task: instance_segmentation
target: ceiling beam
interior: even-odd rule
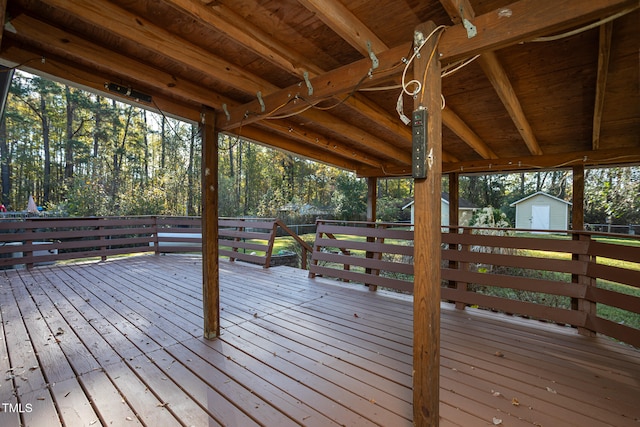
[[[593,150],[598,150],[600,146],[600,140],[602,117],[604,109],[604,103],[610,58],[611,48],[611,44],[613,29],[613,21],[600,25],[599,40],[597,78],[594,110],[592,138],[592,146]]]
[[[470,147],[485,159],[494,159],[498,157],[489,146],[485,144],[483,140],[453,111],[447,106],[442,112],[442,123],[455,133],[459,137]]]
[[[198,122],[200,118],[200,113],[197,105],[182,102],[174,97],[168,97],[159,92],[155,93],[151,104],[144,103],[121,95],[117,93],[105,91],[105,81],[111,81],[114,75],[100,73],[95,70],[88,70],[79,67],[63,59],[58,58],[49,54],[46,58],[41,52],[28,50],[21,47],[15,46],[11,39],[7,38],[4,43],[1,56],[3,60],[7,61],[23,70],[49,79],[67,84],[125,102],[143,108],[156,112],[162,113],[186,120]]]
[[[149,91],[167,98],[163,101],[158,101],[159,97],[154,95],[154,101],[159,106],[137,104],[155,111],[161,110],[171,114],[191,120],[197,120],[201,104],[220,110],[223,103],[235,105],[233,101],[187,80],[180,79],[147,65],[93,44],[82,38],[66,33],[62,30],[23,14],[12,20],[23,42],[35,44],[45,54],[22,50],[10,44],[2,51],[2,56],[15,63],[31,66],[36,70],[71,81],[75,78],[76,84],[83,84],[95,91],[104,91],[104,82],[113,82],[133,87],[144,92]],[[350,170],[356,170],[352,166],[358,162],[369,166],[380,167],[380,161],[370,160],[370,156],[363,151],[346,147],[342,142],[329,140],[324,136],[306,129],[302,132],[293,132],[297,126],[282,120],[270,120],[263,123],[266,127],[274,129],[282,139],[290,139],[294,145],[303,142],[322,147],[332,153],[331,158],[335,160],[337,165],[346,164]],[[175,106],[163,107],[169,105],[169,100],[177,98],[192,106],[193,110],[189,111]],[[109,92],[109,96],[121,98],[128,103],[132,100]],[[339,160],[339,156],[346,158],[350,163]],[[82,69],[88,66],[94,71],[89,72]],[[279,131],[283,128],[290,129],[288,133]],[[248,127],[242,127],[242,133],[246,132]],[[309,156],[308,152],[299,154]],[[66,59],[58,60],[55,56]]]
[[[440,61],[451,62],[467,58],[471,56],[501,48],[553,32],[564,30],[610,13],[615,13],[634,4],[635,0],[600,0],[596,2],[578,2],[570,0],[521,0],[506,7],[501,8],[475,18],[474,23],[478,29],[478,34],[470,40],[462,24],[447,28],[439,42]],[[230,119],[219,115],[217,126],[221,129],[233,129],[241,124],[261,120],[276,110],[280,113],[294,111],[300,107],[292,104],[292,100],[303,97],[307,103],[315,103],[334,96],[352,91],[363,76],[367,75],[371,67],[371,60],[367,58],[322,74],[310,80],[314,90],[313,95],[309,95],[297,85],[290,86],[264,97],[267,113],[260,114],[261,108],[257,100],[231,110]],[[381,65],[372,74],[370,82],[395,74],[401,69],[401,59],[410,47],[410,42],[387,50],[377,55]]]
[[[131,58],[90,42],[84,38],[76,36],[22,13],[10,22],[17,30],[15,37],[23,43],[27,43],[40,51],[45,53],[41,56],[34,55],[36,61],[54,54],[65,59],[79,68],[84,67],[92,69],[106,76],[110,76],[109,80],[119,84],[127,86],[131,85],[137,89],[152,88],[156,91],[167,96],[179,98],[185,101],[209,106],[219,110],[222,104],[231,101],[215,92],[192,82],[178,77]]]
[[[440,59],[444,62],[453,62],[489,51],[493,51],[541,36],[547,35],[573,28],[616,13],[637,5],[637,0],[609,0],[587,1],[565,0],[521,0],[476,17],[472,23],[478,29],[475,37],[469,38],[465,27],[461,24],[448,28],[443,35],[439,44]]]
[[[380,163],[364,159],[358,152],[353,152],[351,158],[338,151],[339,145],[336,150],[328,151],[323,147],[304,144],[290,138],[283,137],[281,132],[277,132],[279,127],[283,132],[287,132],[286,128],[282,126],[264,128],[262,123],[243,128],[241,138],[259,144],[282,150],[316,161],[347,170],[356,171],[364,165],[375,168]],[[314,138],[309,135],[305,135],[305,139],[309,142]]]
[[[557,169],[570,168],[577,165],[581,165],[585,167],[598,166],[610,166],[640,164],[640,147],[626,147],[626,148],[592,151],[583,151],[568,153],[557,153],[534,156],[471,161],[443,164],[443,173],[455,172],[464,173],[481,172],[485,173],[515,171],[534,171],[544,169]]]
[[[338,0],[299,0],[297,1],[309,10],[313,12],[329,27],[342,38],[359,51],[364,57],[369,57],[369,50],[368,45],[375,54],[388,50],[388,46],[381,40],[377,36],[374,32],[365,25]]]
[[[278,88],[269,82],[245,72],[240,72],[238,68],[216,58],[206,51],[190,44],[186,43],[172,34],[139,17],[111,4],[98,6],[89,0],[44,0],[48,3],[92,24],[114,33],[123,38],[134,41],[147,49],[160,53],[167,54],[177,61],[206,73],[214,75],[225,83],[248,94],[255,94],[258,90],[268,93],[276,91]],[[300,117],[304,118],[313,113],[314,120],[322,120],[323,126],[330,130],[343,132],[346,137],[357,141],[363,139],[367,142],[369,148],[381,152],[392,152],[395,147],[355,126],[346,126],[327,112],[301,113]],[[410,156],[406,153],[395,157],[410,164]],[[231,102],[224,102],[230,107],[234,107],[235,103]],[[102,59],[94,55],[98,64]],[[213,107],[221,110],[221,105],[217,104]],[[158,39],[163,39],[163,44],[156,43]],[[131,31],[130,25],[134,27],[137,31]],[[301,108],[305,108],[306,104],[302,104]],[[86,52],[82,57],[91,53]],[[224,117],[224,113],[217,115]]]
[[[569,169],[577,165],[582,165],[586,167],[606,167],[640,165],[640,147],[627,147],[615,149],[603,149],[595,151],[581,151],[577,152],[536,155],[520,157],[451,162],[443,159],[442,173],[479,174],[534,171],[557,169]],[[383,175],[377,168],[362,168],[358,171],[361,176],[396,176],[411,177],[411,168],[386,166]]]
[[[168,31],[158,27],[142,17],[133,14],[109,2],[95,2],[91,0],[43,0],[44,3],[73,16],[80,20],[119,36],[126,40],[132,40],[144,48],[159,55],[170,57],[174,60],[202,73],[209,75],[215,75],[221,82],[243,92],[253,94],[273,87],[270,83],[217,56],[202,48],[188,43]]]
[[[254,50],[266,60],[301,78],[306,70],[312,78],[325,72],[308,60],[262,31],[239,15],[222,5],[206,6],[186,0],[166,0],[169,4],[191,14],[195,19],[217,31],[223,31],[227,37],[249,49]],[[367,54],[366,40],[374,40],[374,51],[388,49],[383,43],[350,12],[342,5],[336,2],[311,0],[301,2],[318,14],[324,16],[325,23],[341,35],[345,31],[360,34],[369,34],[367,39],[354,36],[351,41],[357,49],[362,50]],[[411,132],[409,128],[364,97],[353,93],[345,101],[334,98],[335,103],[341,103],[365,116],[370,120],[405,139],[408,147],[411,140]],[[394,149],[394,147],[374,137],[365,136],[376,150],[377,146],[381,147],[383,153]],[[342,122],[337,119],[329,120],[330,116],[324,113],[320,116],[313,115],[335,132],[336,125]],[[363,134],[362,130],[353,126],[347,128],[342,124],[341,131],[356,137]],[[403,161],[410,161],[410,156],[402,154]],[[301,117],[310,118],[311,113],[304,113]],[[339,32],[339,28],[345,26],[349,28]],[[333,20],[338,20],[341,24],[335,24]],[[296,67],[291,66],[295,63]]]
[[[314,75],[322,73],[322,69],[309,62],[307,58],[289,47],[273,38],[265,31],[254,25],[221,3],[208,0],[201,0],[197,2],[190,0],[164,0],[168,4],[190,14],[193,18],[225,35],[230,39],[244,46],[259,55],[266,60],[289,72],[294,75],[301,76],[306,70]],[[137,0],[149,3],[149,7],[153,7],[153,0]]]
[[[478,58],[478,62],[485,74],[488,78],[508,112],[518,131],[523,139],[531,154],[538,155],[543,154],[536,137],[522,108],[518,98],[506,72],[499,61],[494,52],[485,52]]]
[[[494,52],[485,52],[479,57],[478,62],[502,101],[516,127],[528,148],[531,153],[537,155],[542,154],[542,151],[527,119],[507,74]],[[476,17],[475,12],[468,0],[439,0],[451,18],[454,23],[460,23],[464,19],[472,20]]]

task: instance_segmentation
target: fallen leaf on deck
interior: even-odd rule
[[[513,397],[515,398],[512,398],[512,402],[511,402],[513,406],[519,406],[520,404],[517,398]]]
[[[492,390],[492,394],[494,397],[498,397],[502,395],[501,394],[499,391],[496,391]]]
[[[493,424],[496,425],[501,425],[502,423],[502,419],[501,419],[494,417],[493,420]]]
[[[497,357],[504,357],[504,354],[502,352],[498,351],[497,351],[493,354]]]
[[[360,318],[359,317],[357,313],[354,313],[354,317],[356,318]]]
[[[549,393],[550,392],[554,394],[557,394],[557,391],[549,387],[546,387],[546,389]]]

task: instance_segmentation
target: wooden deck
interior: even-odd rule
[[[0,426],[135,426],[216,426],[361,425],[412,426],[412,304],[408,297],[372,292],[354,285],[348,288],[322,278],[308,279],[306,271],[281,266],[267,270],[254,266],[221,262],[221,308],[223,335],[216,341],[202,340],[201,257],[184,255],[151,256],[0,272],[1,335],[0,370],[4,376],[0,384]],[[441,425],[483,426],[501,423],[505,426],[640,426],[640,351],[604,339],[578,336],[573,329],[473,309],[458,311],[443,303],[441,362]]]

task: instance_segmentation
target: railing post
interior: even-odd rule
[[[371,259],[377,260],[381,260],[382,256],[381,252],[376,252],[366,251],[366,258]],[[384,237],[381,238],[367,237],[366,241],[369,243],[384,243]],[[379,275],[380,269],[373,269],[367,268],[364,273],[375,275],[375,276]],[[370,284],[365,284],[370,289],[368,290],[373,292],[377,291],[378,286]],[[371,227],[376,228],[376,223],[368,224],[367,223],[367,227]],[[382,228],[386,228],[386,225],[381,225]]]
[[[152,228],[154,239],[154,247],[155,249],[154,254],[156,255],[160,255],[159,235],[158,218],[157,216],[153,216]]]
[[[265,263],[264,268],[269,268],[271,260],[273,248],[277,232],[278,224],[278,223],[275,219],[272,226],[272,230],[268,244],[268,248],[265,259]]]
[[[464,282],[456,281],[455,284],[456,289],[461,292],[467,292],[468,287],[468,283]],[[460,271],[469,271],[469,263],[464,261],[460,261],[457,266]],[[464,310],[466,306],[465,302],[455,301],[455,308],[460,310]],[[462,244],[460,248],[461,252],[470,252],[470,244]],[[471,228],[463,228],[463,234],[470,236],[472,231]]]
[[[33,250],[31,249],[32,250],[23,251],[23,257],[26,258],[31,258],[33,255]],[[33,248],[33,243],[34,239],[29,239],[24,241],[24,245],[27,246],[27,245],[32,247],[30,248]],[[32,262],[28,262],[30,263],[25,263],[25,268],[30,269],[34,267],[34,263]],[[35,229],[32,225],[32,227],[29,227],[30,233],[27,233],[31,235],[35,233]],[[33,226],[33,221],[27,220],[26,219],[25,224],[32,224]]]
[[[313,251],[319,251],[320,249],[319,245],[315,245],[321,237],[323,233],[319,230],[321,230],[321,225],[322,221],[318,219],[316,221],[316,236],[314,242],[314,246]],[[316,273],[309,271],[308,278],[312,278],[316,277]],[[312,258],[312,263],[313,265],[317,265],[318,263],[317,259],[313,259],[313,256]]]
[[[105,230],[104,226],[100,225],[99,227],[98,225],[98,232],[100,235],[99,239],[101,242],[105,242],[105,244],[101,244],[100,248],[101,256],[101,260],[106,262],[107,258],[106,253],[107,248],[106,243],[106,238],[103,232]]]
[[[571,258],[575,258],[583,264],[583,270],[586,274],[572,275],[572,282],[577,283],[586,287],[592,286],[596,287],[596,279],[589,276],[589,263],[596,263],[596,256],[590,255],[590,243],[592,240],[591,236],[587,234],[578,234],[578,240],[587,242],[585,253],[573,254]],[[572,309],[580,311],[585,313],[585,324],[577,327],[579,334],[592,337],[597,334],[594,330],[587,328],[590,316],[597,316],[597,306],[595,302],[585,298],[580,298],[572,302]],[[584,295],[590,295],[587,290]],[[574,240],[576,235],[574,233]]]

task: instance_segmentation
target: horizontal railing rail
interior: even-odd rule
[[[625,318],[640,318],[640,237],[612,234],[561,230],[544,234],[525,234],[526,230],[504,230],[461,227],[454,232],[442,233],[441,288],[442,299],[456,304],[458,308],[473,306],[574,326],[583,334],[601,333],[640,347],[640,328],[626,324]],[[367,223],[339,223],[332,221],[319,221],[310,270],[310,277],[319,275],[366,284],[374,291],[376,285],[407,292],[413,291],[413,235],[411,231],[397,229],[397,224]]]
[[[345,223],[327,220],[318,220],[310,268],[310,277],[321,276],[333,277],[345,281],[361,282],[369,286],[370,290],[374,290],[379,286],[405,291],[413,291],[413,233],[407,226],[403,227],[392,223],[369,223],[359,222]]]
[[[202,226],[200,217],[167,217],[144,216],[127,218],[117,217],[53,218],[31,217],[0,221],[0,269],[23,265],[29,268],[35,265],[67,260],[99,257],[104,260],[110,256],[141,253],[181,253],[202,251]],[[232,262],[237,259],[269,267],[272,263],[272,254],[276,230],[292,235],[294,239],[302,248],[302,268],[307,268],[307,254],[311,252],[311,247],[278,219],[219,218],[219,251],[221,256],[228,256]]]

